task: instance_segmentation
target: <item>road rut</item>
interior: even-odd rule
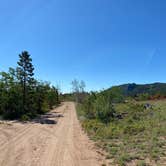
[[[61,106],[55,109],[38,120],[31,122],[26,123],[14,122],[4,122],[0,124],[0,165],[3,166],[101,166],[104,162],[104,157],[99,153],[97,151],[94,145],[88,138],[86,134],[82,130],[78,120],[76,114],[75,106],[73,102],[64,102]],[[55,124],[51,122],[56,122]]]

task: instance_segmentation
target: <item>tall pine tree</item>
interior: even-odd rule
[[[33,73],[34,69],[34,68],[32,64],[32,58],[31,60],[30,55],[27,51],[23,51],[20,55],[19,53],[19,58],[20,58],[18,62],[16,63],[18,64],[17,71],[18,79],[22,87],[23,103],[23,112],[26,113],[24,112],[28,111],[28,106],[26,100],[26,99],[28,96],[28,89],[32,86],[34,78],[33,79],[34,71]]]

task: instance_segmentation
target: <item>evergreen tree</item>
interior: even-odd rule
[[[19,58],[20,58],[17,64],[18,64],[17,71],[17,73],[18,79],[22,87],[22,92],[23,98],[22,103],[23,101],[23,112],[27,111],[28,109],[27,102],[26,104],[26,99],[28,96],[28,88],[30,88],[33,84],[34,77],[33,79],[34,72],[33,74],[34,68],[32,64],[32,58],[31,60],[30,55],[27,51],[23,51],[20,55],[19,53]]]
[[[50,110],[53,106],[57,106],[59,104],[58,91],[55,87],[51,86],[48,82],[44,82],[38,81],[37,80],[33,78],[34,72],[33,74],[34,68],[32,64],[32,60],[28,52],[24,50],[19,56],[20,58],[18,63],[18,67],[15,69],[10,67],[8,72],[0,72],[0,117],[2,117],[6,119],[18,119],[27,120],[35,117],[39,114],[42,114]]]

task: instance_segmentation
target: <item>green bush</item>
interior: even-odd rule
[[[91,93],[86,99],[82,105],[81,108],[85,113],[85,117],[88,119],[97,119],[103,123],[108,123],[112,120],[115,115],[115,111],[112,104],[112,96],[108,95],[93,93]]]
[[[22,115],[21,117],[21,121],[29,121],[30,119],[31,118],[27,115]]]
[[[109,123],[111,120],[112,119],[113,119],[115,111],[114,110],[110,99],[109,98],[104,96],[105,95],[101,95],[96,99],[94,109],[95,107],[96,114],[96,118],[100,120],[105,123]]]
[[[96,134],[100,129],[100,131],[103,130],[104,126],[105,127],[103,123],[102,123],[97,120],[86,120],[82,123],[83,129],[84,127],[86,131],[91,132],[94,134]]]

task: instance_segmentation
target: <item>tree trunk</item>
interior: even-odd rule
[[[26,79],[24,75],[23,88],[23,111],[25,114],[26,108]]]

